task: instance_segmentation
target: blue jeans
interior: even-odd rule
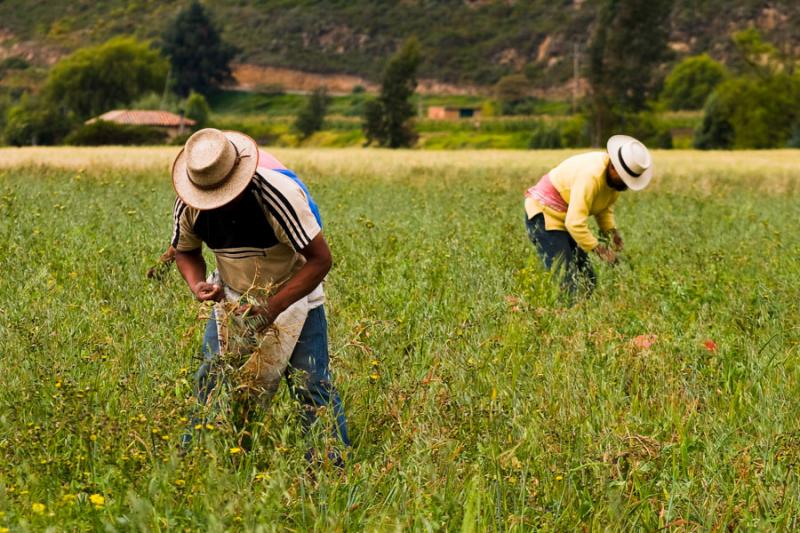
[[[544,215],[540,213],[531,218],[525,216],[527,233],[546,269],[551,270],[555,269],[562,270],[562,288],[572,299],[580,288],[587,293],[591,293],[596,284],[596,275],[588,255],[576,242],[567,231],[557,230],[547,230],[545,226]]]
[[[323,305],[310,310],[290,359],[285,375],[289,387],[294,397],[300,401],[303,406],[303,425],[306,432],[317,418],[316,413],[318,407],[325,406],[332,407],[336,420],[338,436],[346,447],[350,445],[343,405],[338,393],[332,384],[329,369],[329,359],[326,315]],[[219,352],[219,343],[216,320],[213,312],[206,326],[202,348],[203,362],[195,376],[197,385],[196,396],[203,405],[207,402],[209,392],[214,389],[215,384],[209,374],[215,358]]]

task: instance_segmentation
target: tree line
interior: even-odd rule
[[[765,41],[755,28],[736,32],[731,37],[735,53],[724,65],[705,54],[684,58],[669,70],[664,67],[676,61],[668,45],[669,29],[665,23],[674,8],[674,0],[603,0],[600,6],[580,73],[589,83],[590,91],[574,110],[571,121],[543,122],[531,131],[530,147],[551,148],[581,145],[601,145],[611,133],[622,131],[635,135],[652,146],[671,147],[671,133],[658,118],[666,110],[702,110],[702,120],[694,135],[694,146],[704,149],[800,146],[800,75],[795,70],[797,59]],[[210,110],[204,96],[230,79],[230,62],[238,50],[224,41],[206,9],[196,1],[180,11],[157,42],[142,42],[130,37],[118,37],[100,45],[78,50],[54,65],[38,93],[25,94],[3,114],[5,142],[12,144],[90,143],[99,139],[117,139],[126,135],[148,143],[154,139],[138,131],[112,131],[108,125],[83,125],[85,119],[148,97],[151,105],[169,106],[202,125],[207,122]],[[413,146],[418,139],[414,119],[417,113],[412,99],[417,87],[417,73],[426,55],[415,37],[407,39],[386,62],[381,79],[381,93],[363,105],[362,130],[366,143],[392,148]],[[537,100],[531,97],[530,72],[503,77],[494,87],[494,99],[484,104],[484,115],[529,115]],[[293,128],[302,141],[323,128],[331,98],[323,88],[312,93],[296,116]]]

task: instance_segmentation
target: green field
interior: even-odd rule
[[[795,530],[800,524],[800,383],[798,309],[800,191],[797,152],[655,153],[658,175],[651,190],[623,194],[616,213],[628,248],[619,267],[599,267],[600,286],[592,297],[569,309],[560,305],[524,234],[521,191],[567,154],[562,152],[389,152],[378,150],[281,150],[277,154],[305,179],[321,207],[335,264],[327,283],[333,373],[346,405],[353,444],[344,473],[322,467],[309,474],[303,455],[309,445],[324,446],[324,426],[305,439],[284,386],[263,421],[252,453],[232,453],[233,437],[216,424],[205,430],[189,454],[180,457],[177,442],[191,412],[191,385],[203,325],[197,305],[175,270],[160,284],[143,276],[169,241],[173,193],[165,170],[176,149],[0,150],[0,470],[0,531],[81,530],[437,531],[622,530]],[[633,341],[640,335],[653,335],[649,349]],[[31,165],[49,160],[66,168]]]

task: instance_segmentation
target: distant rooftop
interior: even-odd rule
[[[186,126],[190,127],[195,125],[195,121],[167,111],[149,110],[127,110],[126,109],[109,111],[95,118],[86,121],[87,124],[95,121],[100,120],[122,124],[161,127],[178,127],[182,124]]]

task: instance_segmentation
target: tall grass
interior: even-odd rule
[[[430,530],[631,529],[797,529],[800,512],[800,441],[798,343],[798,176],[793,152],[729,153],[657,152],[658,178],[647,192],[623,194],[617,212],[628,250],[620,267],[599,267],[600,285],[593,297],[569,309],[561,306],[524,235],[521,192],[566,152],[390,152],[377,150],[275,151],[307,181],[322,210],[335,264],[327,282],[332,368],[345,402],[354,443],[344,473],[323,466],[310,473],[303,455],[309,446],[323,446],[329,414],[308,438],[302,435],[295,406],[283,386],[271,412],[263,416],[253,452],[244,455],[220,425],[201,426],[193,450],[181,457],[176,444],[192,413],[191,382],[204,323],[177,272],[160,284],[143,275],[168,242],[173,198],[166,167],[177,149],[0,151],[0,187],[0,377],[0,527],[23,530],[64,529]],[[639,335],[654,335],[650,348],[635,341]],[[49,159],[63,168],[31,165]]]

